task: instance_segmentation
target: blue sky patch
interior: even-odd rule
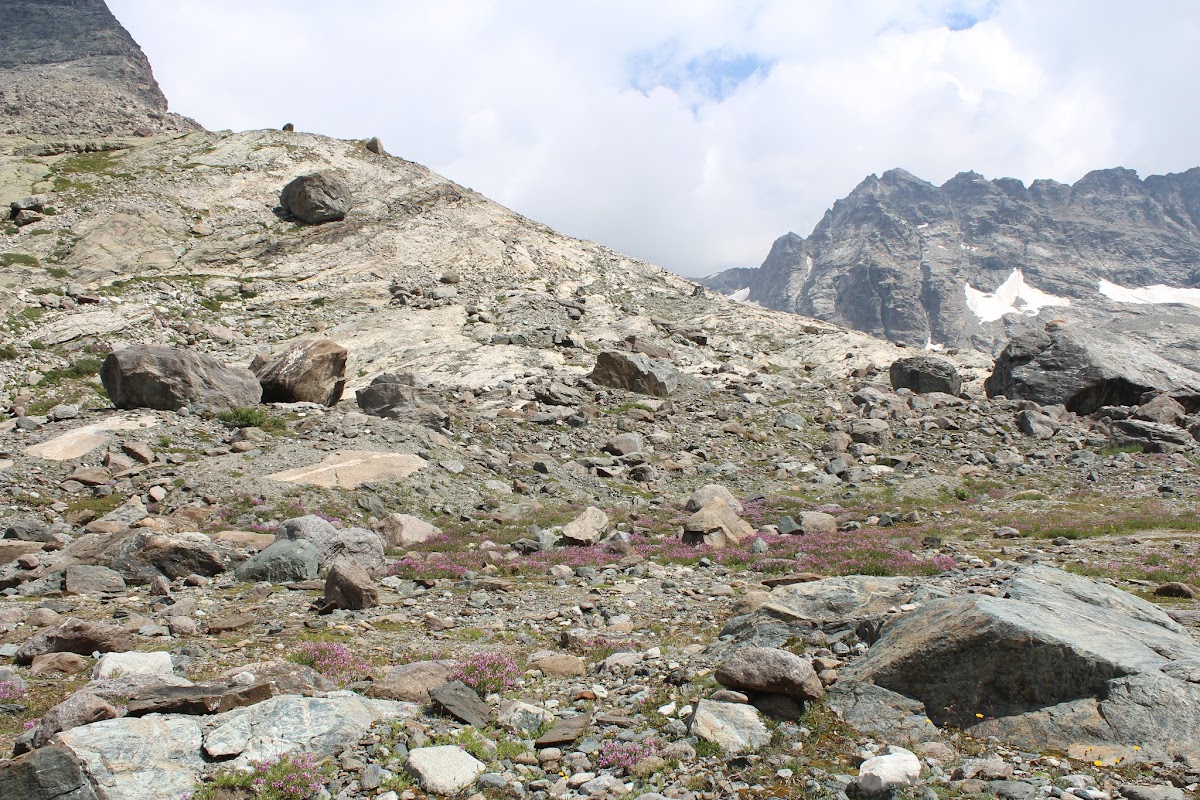
[[[675,43],[665,43],[658,48],[635,53],[630,60],[630,85],[645,94],[660,86],[702,102],[709,101],[720,103],[733,94],[740,85],[757,74],[765,77],[773,63],[752,53],[733,53],[721,50],[706,51],[685,60],[681,58]]]

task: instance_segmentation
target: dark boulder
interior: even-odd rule
[[[668,397],[675,391],[679,382],[679,374],[672,366],[664,362],[652,359],[640,354],[613,352],[602,352],[598,357],[590,377],[593,382],[599,385],[656,397]]]
[[[356,401],[365,414],[386,418],[415,420],[423,424],[440,425],[448,418],[448,413],[437,404],[419,376],[412,373],[384,373],[375,377],[368,386],[356,392]]]
[[[989,397],[1000,395],[1013,399],[1027,399],[1042,405],[1061,405],[1078,414],[1090,414],[1105,406],[1136,406],[1147,392],[1160,392],[1173,396],[1188,408],[1200,407],[1200,374],[1166,360],[1135,341],[1110,335],[1094,328],[1078,328],[1051,322],[1042,330],[1034,330],[1011,339],[997,358],[993,372],[985,382],[985,391]]]
[[[353,205],[350,191],[346,184],[338,178],[328,173],[314,173],[298,177],[286,185],[281,194],[280,205],[293,217],[305,223],[313,225],[343,220]]]
[[[59,745],[38,749],[0,765],[0,797],[24,800],[98,800],[98,796],[80,761],[71,750]]]
[[[892,363],[889,370],[891,384],[894,389],[905,388],[919,394],[934,392],[956,395],[961,391],[961,377],[954,363],[944,358],[923,355],[901,359]]]
[[[101,380],[115,407],[123,409],[142,408],[175,411],[188,406],[193,412],[213,414],[238,407],[254,406],[259,403],[262,393],[258,379],[250,370],[228,366],[208,355],[184,349],[150,345],[138,345],[108,354],[101,369]]]

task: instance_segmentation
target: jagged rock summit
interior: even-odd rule
[[[0,31],[0,134],[65,137],[124,136],[150,136],[199,130],[197,123],[168,111],[168,101],[157,84],[146,56],[101,0],[5,0]]]
[[[1121,328],[1122,335],[1157,349],[1174,350],[1181,363],[1195,368],[1195,353],[1177,344],[1194,339],[1199,318],[1194,312],[1200,296],[1200,168],[1142,179],[1131,169],[1094,170],[1072,185],[1041,179],[1027,186],[1012,178],[989,180],[974,172],[961,173],[938,187],[897,168],[865,179],[847,197],[836,202],[806,239],[792,232],[778,238],[760,269],[732,269],[705,280],[708,286],[764,306],[823,319],[913,346],[973,347],[994,354],[1012,333],[1057,319]]]

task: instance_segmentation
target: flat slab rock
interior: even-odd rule
[[[60,461],[75,461],[92,451],[110,442],[108,433],[139,430],[153,427],[159,423],[153,416],[145,415],[127,419],[117,417],[73,429],[61,435],[24,449],[25,454],[45,460]]]
[[[328,456],[318,464],[296,468],[272,474],[267,477],[280,481],[329,488],[356,488],[366,482],[396,482],[404,479],[426,466],[425,460],[416,455],[373,451],[340,451]]]
[[[434,794],[446,796],[453,795],[474,784],[479,775],[486,769],[485,765],[460,747],[453,745],[418,748],[410,751],[407,768],[423,789]]]

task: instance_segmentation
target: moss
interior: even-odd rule
[[[24,266],[33,267],[37,267],[40,263],[38,258],[31,255],[19,253],[4,253],[0,255],[0,267]]]

